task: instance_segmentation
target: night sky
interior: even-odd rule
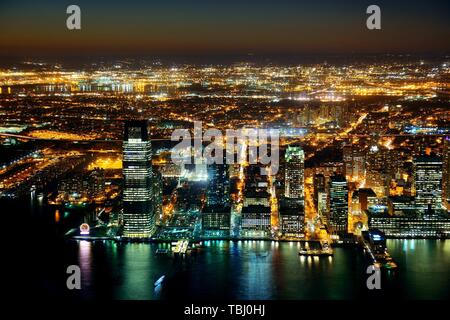
[[[102,1],[82,0],[60,1],[36,0],[0,0],[0,56],[27,55],[110,55],[117,54],[131,55],[162,54],[233,54],[237,53],[272,54],[285,53],[289,54],[404,53],[450,53],[450,0],[417,1],[317,0],[312,1],[264,0],[230,0],[226,1],[208,0],[120,0]],[[82,14],[82,31],[69,31],[66,27],[66,7],[71,4],[80,5]],[[382,30],[369,31],[366,27],[366,7],[371,4],[380,5],[382,14]]]

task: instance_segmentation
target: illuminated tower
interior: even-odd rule
[[[229,236],[230,232],[231,220],[230,193],[229,166],[225,164],[212,163],[207,165],[208,183],[206,193],[206,205],[203,209],[202,214],[202,225],[203,235],[207,237],[218,237]]]
[[[344,176],[339,175],[335,175],[330,177],[329,187],[330,211],[329,222],[333,233],[346,233],[348,224],[348,193],[347,182]]]
[[[207,168],[208,180],[208,187],[206,193],[206,198],[208,206],[228,206],[230,203],[230,197],[229,190],[230,186],[228,170],[228,165],[224,164],[218,164],[214,163],[212,164],[208,164]]]
[[[285,197],[289,198],[296,199],[303,201],[304,197],[304,152],[300,146],[296,146],[292,145],[287,148],[285,155]]]
[[[163,189],[162,176],[160,172],[156,170],[152,171],[152,173],[153,177],[152,182],[152,202],[156,220],[158,224],[162,221],[163,215],[162,209],[163,199]]]
[[[418,209],[421,210],[425,210],[429,209],[436,210],[442,209],[442,182],[443,170],[442,161],[440,158],[433,156],[422,156],[414,158],[414,178],[416,194],[415,202]]]
[[[346,179],[353,181],[361,182],[365,177],[365,173],[366,169],[365,167],[366,161],[364,152],[358,150],[353,146],[350,145],[343,148],[343,160],[345,169]]]
[[[314,204],[317,210],[318,206],[319,191],[320,192],[325,192],[325,186],[326,180],[324,175],[322,174],[315,174],[313,179],[314,197]]]
[[[123,199],[123,216],[124,224],[123,237],[129,239],[142,240],[150,238],[153,234],[155,230],[155,216],[152,204],[152,177],[151,154],[151,145],[148,134],[146,121],[127,121],[125,125],[123,147],[123,174],[124,178]]]
[[[444,156],[443,179],[443,201],[448,211],[449,209],[450,211],[450,136],[446,136],[444,141],[443,158]]]

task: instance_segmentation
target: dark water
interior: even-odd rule
[[[34,209],[30,211],[24,209],[13,211],[18,220],[14,226],[29,235],[20,241],[11,241],[8,245],[19,257],[8,260],[21,281],[15,281],[16,292],[22,297],[29,295],[34,298],[59,299],[260,299],[448,299],[450,295],[450,240],[388,240],[388,248],[400,267],[397,272],[382,275],[381,290],[368,290],[365,283],[368,276],[365,272],[368,264],[360,249],[354,247],[336,248],[333,258],[299,258],[297,243],[264,241],[209,241],[195,254],[182,259],[155,255],[156,248],[160,246],[168,248],[169,244],[126,244],[109,241],[96,242],[68,241],[61,238],[64,221],[54,222],[54,209]],[[80,265],[82,277],[82,289],[69,291],[66,287],[66,267],[73,264]],[[153,283],[163,275],[167,276],[162,286],[155,288]],[[76,213],[66,220],[77,221]]]

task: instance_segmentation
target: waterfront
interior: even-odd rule
[[[20,206],[1,205],[15,213],[15,225],[19,225],[17,220],[22,221],[23,230],[34,237],[25,239],[13,263],[13,273],[20,272],[31,276],[23,278],[24,283],[16,288],[20,296],[28,295],[42,299],[165,299],[169,300],[180,299],[308,299],[445,299],[449,298],[450,240],[391,239],[387,243],[388,249],[399,266],[399,271],[382,277],[382,289],[369,291],[366,287],[366,268],[368,264],[359,247],[336,247],[333,257],[314,258],[298,257],[298,244],[294,242],[255,241],[206,241],[195,255],[188,255],[183,259],[154,254],[158,246],[169,246],[169,244],[119,243],[112,241],[97,241],[93,242],[68,240],[61,236],[67,228],[54,220],[54,210],[48,207],[29,207],[24,200]],[[66,287],[66,267],[73,264],[81,267],[82,289],[70,291]],[[165,274],[165,279],[161,287],[155,289],[154,282]]]
[[[367,263],[358,248],[336,248],[334,257],[322,258],[309,258],[299,257],[297,253],[297,244],[285,242],[281,243],[266,241],[207,241],[195,256],[188,256],[182,259],[155,255],[156,247],[165,244],[123,244],[110,241],[101,242],[69,241],[59,248],[64,251],[54,256],[50,271],[41,280],[41,285],[50,286],[49,290],[43,294],[56,297],[62,295],[80,299],[206,299],[329,299],[386,298],[392,297],[408,299],[447,299],[449,294],[450,240],[389,240],[388,245],[392,254],[401,266],[397,273],[383,278],[381,292],[369,292],[365,287],[365,281],[367,277],[364,273]],[[65,288],[64,265],[77,264],[81,267],[82,281],[82,290],[70,292]],[[162,286],[155,289],[154,282],[163,275],[167,276]]]

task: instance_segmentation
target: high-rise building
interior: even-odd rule
[[[331,229],[332,233],[337,234],[342,234],[347,232],[348,222],[348,191],[347,182],[344,176],[340,175],[330,176],[329,189],[330,209],[329,218],[329,222]]]
[[[414,158],[413,162],[414,178],[416,196],[415,201],[417,208],[422,211],[425,211],[429,209],[436,210],[442,209],[442,171],[443,167],[441,158],[434,156],[421,156]]]
[[[320,217],[324,223],[327,223],[328,205],[328,195],[326,191],[320,191],[318,194],[318,198],[317,211]]]
[[[206,205],[202,211],[202,228],[203,236],[208,237],[226,237],[230,235],[231,210],[230,205],[230,189],[229,166],[224,162],[221,164],[217,163],[209,164],[207,166],[207,171],[208,181],[206,193]]]
[[[250,206],[243,207],[241,217],[241,236],[245,237],[256,238],[265,238],[271,236],[271,210],[270,206],[256,205],[248,205]]]
[[[446,136],[444,140],[443,155],[444,162],[443,173],[443,202],[448,211],[449,209],[450,211],[450,136]]]
[[[230,202],[230,183],[228,165],[226,164],[218,164],[214,163],[207,166],[208,181],[208,185],[206,193],[206,199],[208,206],[229,206]]]
[[[369,149],[367,153],[366,160],[366,186],[372,188],[375,192],[380,193],[385,193],[384,187],[383,174],[388,170],[389,158],[389,150],[383,147],[373,144]]]
[[[162,211],[163,203],[163,188],[162,177],[161,173],[157,170],[155,170],[151,172],[153,176],[152,179],[152,202],[156,219],[158,223],[162,220],[163,216],[163,209]]]
[[[343,159],[346,178],[350,181],[354,181],[361,182],[365,178],[366,172],[366,161],[365,152],[358,150],[355,146],[348,145],[343,148]]]
[[[228,206],[221,206],[207,206],[203,209],[202,214],[202,228],[203,236],[208,237],[226,237],[230,236],[231,214],[231,208]]]
[[[280,201],[279,211],[279,215],[281,231],[283,236],[289,238],[299,238],[304,236],[304,218],[305,220],[304,208],[300,201],[296,199],[288,198],[282,198]]]
[[[292,145],[287,147],[285,155],[285,197],[290,198],[297,199],[301,199],[303,202],[304,196],[304,152],[300,146]]]
[[[319,173],[314,175],[313,183],[314,193],[314,204],[316,208],[317,210],[318,208],[318,196],[319,192],[325,192],[326,184],[326,180],[324,175]]]
[[[129,121],[125,123],[123,147],[123,174],[124,178],[123,199],[123,220],[124,224],[123,237],[127,239],[138,240],[144,240],[150,238],[153,234],[155,230],[155,215],[152,203],[152,171],[151,160],[152,154],[146,121]]]

